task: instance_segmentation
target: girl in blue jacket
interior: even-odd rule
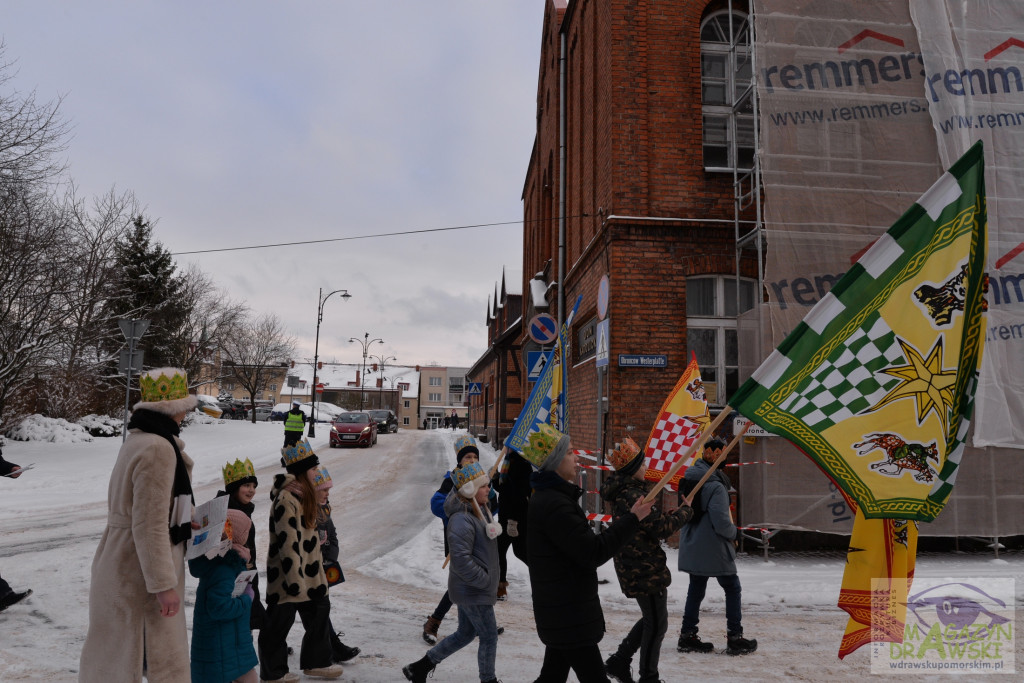
[[[193,616],[193,627],[191,649],[191,674],[193,683],[257,683],[258,677],[255,668],[258,662],[249,625],[253,596],[251,584],[239,597],[232,597],[236,578],[244,570],[249,559],[249,552],[245,545],[252,523],[246,514],[239,510],[229,509],[227,513],[232,547],[223,556],[210,558],[202,556],[189,561],[189,572],[199,580]]]

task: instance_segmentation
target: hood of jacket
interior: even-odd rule
[[[224,556],[211,559],[203,555],[188,561],[189,571],[194,578],[201,579],[209,575],[218,567],[225,564],[229,566],[236,567],[239,572],[245,568],[246,564],[234,549],[230,549]]]
[[[283,489],[292,482],[296,481],[296,476],[290,473],[280,473],[275,475],[273,483],[271,488],[270,495],[271,500],[276,499]]]
[[[472,507],[472,503],[462,498],[454,488],[446,498],[443,506],[445,514],[450,518],[457,512],[466,511],[475,517]]]

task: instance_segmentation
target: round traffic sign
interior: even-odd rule
[[[539,313],[532,318],[528,327],[528,333],[531,339],[539,344],[547,344],[553,342],[557,336],[557,323],[552,315],[545,313]]]
[[[608,274],[604,274],[600,280],[597,295],[597,312],[599,320],[604,320],[606,316],[609,302],[609,291],[610,287]]]
[[[324,384],[322,383],[318,383],[315,388],[316,393],[321,395],[324,391]]]

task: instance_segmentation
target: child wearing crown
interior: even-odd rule
[[[251,519],[256,506],[253,502],[258,482],[252,462],[247,458],[244,462],[238,459],[233,463],[226,463],[222,471],[225,490],[217,492],[217,496],[229,495],[228,510],[239,510]],[[252,579],[253,597],[249,625],[250,630],[261,629],[266,610],[261,602],[257,575]],[[250,554],[247,565],[250,570],[256,568],[256,556],[255,525],[249,525],[249,532],[244,544]]]
[[[297,613],[301,618],[305,632],[301,645],[299,662],[305,676],[315,678],[339,678],[344,670],[334,663],[330,639],[328,587],[324,569],[317,523],[319,508],[314,482],[315,472],[320,463],[308,441],[303,440],[292,446],[280,449],[286,473],[276,475],[272,486],[267,567],[267,614],[258,639],[259,648],[260,678],[265,681],[297,681],[300,677],[289,671],[287,638]]]
[[[451,471],[453,490],[449,493],[444,505],[448,520],[447,534],[450,551],[448,591],[452,601],[458,608],[458,629],[428,651],[423,658],[402,668],[404,676],[415,683],[425,683],[427,677],[442,660],[479,638],[478,663],[480,680],[485,683],[496,683],[495,662],[498,632],[494,611],[499,574],[497,537],[502,531],[487,509],[491,481],[479,463],[473,462]]]

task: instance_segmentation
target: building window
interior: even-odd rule
[[[403,426],[409,426],[410,422],[410,421],[409,417],[403,417]]]
[[[740,313],[753,309],[756,285],[752,279],[739,278],[739,299],[737,303],[737,279],[732,276],[698,276],[686,278],[687,333],[687,350],[695,352],[709,404],[717,406],[724,405],[730,395],[739,388],[739,361],[736,320],[738,307]]]
[[[441,393],[428,393],[428,400],[432,402],[441,402]]]
[[[752,168],[754,149],[754,123],[750,87],[751,81],[750,31],[747,15],[743,12],[723,10],[709,15],[701,24],[701,67],[704,165],[706,170],[717,171],[748,170]]]
[[[438,376],[429,377],[429,386],[442,386],[442,378]]]
[[[233,382],[224,381],[222,384],[223,389],[227,391],[233,391],[235,387]]]
[[[409,409],[410,407],[410,402],[409,400],[405,400],[404,403],[404,408]]]
[[[269,388],[272,391],[276,391],[277,389],[277,384],[275,383],[270,383]]]

